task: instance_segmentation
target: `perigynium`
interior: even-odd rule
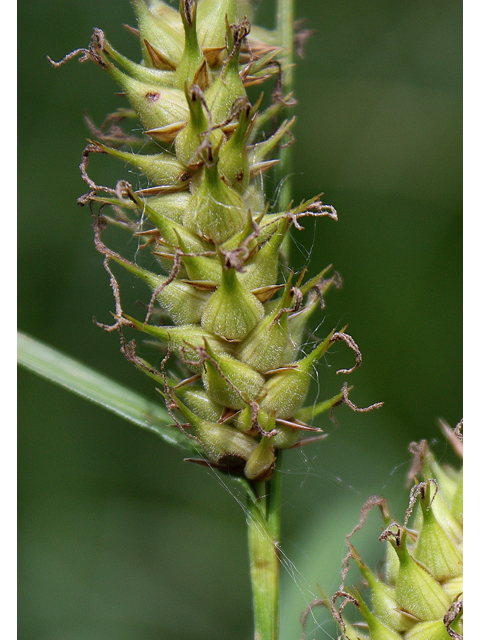
[[[302,342],[309,317],[324,304],[325,294],[340,281],[328,267],[313,277],[291,271],[282,249],[292,225],[301,230],[300,219],[307,216],[338,218],[335,209],[315,197],[273,211],[264,194],[264,174],[277,163],[274,151],[291,143],[294,118],[283,115],[295,103],[291,94],[285,95],[282,82],[284,62],[276,33],[257,28],[243,15],[250,3],[181,0],[179,12],[162,1],[133,0],[142,62],[131,62],[116,50],[100,29],[94,29],[88,48],[75,50],[55,67],[76,55],[95,63],[115,80],[131,106],[112,113],[84,150],[80,171],[90,190],[78,201],[94,210],[95,246],[102,255],[115,298],[114,322],[110,325],[97,323],[108,331],[119,331],[122,352],[135,366],[154,379],[176,427],[191,438],[198,462],[259,482],[271,477],[279,450],[299,446],[321,436],[321,430],[310,424],[317,415],[345,402],[354,409],[345,383],[332,398],[303,407],[317,365],[335,341],[343,341],[355,352],[356,364],[337,373],[350,373],[361,364],[360,350],[343,328],[316,337],[317,345],[305,355]],[[129,165],[145,181],[138,189],[123,180],[110,187],[98,185],[87,171],[91,154],[103,154]],[[122,268],[146,283],[152,292],[142,315],[123,309],[116,268]],[[136,244],[135,256],[131,261],[109,246],[104,236],[109,227],[120,227]],[[161,364],[149,362],[139,354],[136,340],[126,338],[132,328],[163,348]],[[272,96],[269,102],[263,92],[252,105],[246,89],[263,85]],[[120,129],[123,123],[134,123],[134,132]]]

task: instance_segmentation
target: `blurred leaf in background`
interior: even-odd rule
[[[356,522],[364,498],[383,491],[401,513],[409,441],[422,438],[439,440],[435,450],[441,457],[446,446],[434,423],[439,414],[453,425],[462,417],[461,122],[461,4],[442,0],[409,2],[297,0],[297,15],[316,31],[297,67],[294,179],[295,200],[324,191],[323,201],[336,207],[340,221],[307,221],[307,231],[297,235],[292,263],[300,269],[306,262],[313,274],[331,262],[341,274],[345,286],[328,297],[326,310],[315,319],[320,336],[326,327],[347,325],[362,351],[365,363],[347,381],[355,386],[351,398],[360,406],[381,400],[386,403],[379,412],[361,415],[342,407],[336,412],[337,427],[326,418],[319,426],[332,433],[326,441],[286,454],[283,521],[285,561],[282,592],[283,638],[300,637],[299,614],[316,594],[317,581],[330,593],[338,584],[344,537]],[[244,513],[229,493],[237,489],[205,470],[184,464],[181,455],[156,438],[20,369],[19,374],[19,638],[23,640],[136,639],[241,640],[252,636]],[[111,3],[106,0],[38,3],[26,0],[18,6],[22,45],[19,50],[18,318],[21,329],[157,401],[153,386],[121,357],[117,335],[107,335],[91,323],[92,315],[106,322],[113,304],[102,260],[94,249],[89,212],[75,203],[86,188],[77,169],[88,131],[82,118],[85,110],[96,124],[122,103],[111,80],[91,64],[71,64],[55,71],[47,63],[46,54],[57,60],[74,48],[87,45],[92,27],[101,27],[114,46],[137,61],[140,56],[135,39],[121,24],[135,21],[127,0]],[[332,396],[343,382],[333,372],[351,356],[340,347],[319,369],[320,397]],[[110,185],[119,177],[118,164],[97,160],[91,167]],[[264,1],[258,5],[259,22],[273,26],[272,3]],[[130,290],[131,301],[142,297],[142,291]]]

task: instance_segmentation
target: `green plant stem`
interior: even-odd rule
[[[279,636],[279,556],[280,520],[282,477],[280,469],[280,462],[281,452],[279,452],[275,471],[270,481],[256,484],[255,489],[258,497],[254,500],[251,496],[247,494],[248,525],[248,536],[250,563],[250,571],[253,595],[255,635],[255,640],[278,640]]]
[[[295,31],[294,26],[295,0],[277,0],[277,23],[276,27],[279,39],[279,44],[284,50],[282,58],[282,92],[284,96],[292,92],[294,80],[294,45]],[[290,203],[292,198],[292,182],[289,178],[291,170],[292,160],[292,145],[281,147],[280,151],[279,162],[276,168],[276,174],[277,182],[280,186],[279,203],[279,211],[285,211]],[[283,250],[287,257],[289,253],[290,237],[288,234],[283,244]]]
[[[279,554],[282,477],[280,468],[282,452],[278,451],[276,467],[271,480],[256,485],[256,499],[247,493],[248,527],[248,538],[250,561],[250,568],[253,596],[255,635],[255,640],[279,640]],[[282,90],[284,96],[293,90],[294,68],[294,0],[277,0],[277,31],[280,45],[284,50],[282,62]],[[276,173],[277,182],[281,186],[278,207],[280,211],[286,210],[292,198],[292,183],[288,178],[291,170],[292,156],[291,146],[286,146],[281,148]],[[290,240],[288,235],[282,246],[284,253],[288,257]]]

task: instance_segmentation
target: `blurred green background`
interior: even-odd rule
[[[442,0],[335,2],[297,0],[297,16],[316,31],[297,67],[294,190],[296,200],[324,191],[323,201],[336,207],[340,221],[308,221],[292,260],[299,269],[307,260],[312,274],[332,262],[341,274],[345,286],[328,296],[321,332],[346,324],[363,352],[364,363],[348,380],[356,387],[350,396],[360,407],[383,399],[385,406],[375,413],[355,414],[342,406],[337,412],[338,429],[326,417],[318,424],[332,435],[309,448],[286,453],[284,470],[283,545],[287,561],[282,577],[282,640],[300,638],[298,615],[317,594],[317,582],[332,594],[338,584],[344,537],[357,521],[361,504],[373,492],[386,494],[399,518],[405,506],[404,476],[408,467],[408,442],[427,437],[440,457],[451,458],[434,420],[440,415],[453,425],[462,417],[462,328],[461,3]],[[20,369],[19,374],[19,640],[185,640],[244,640],[252,637],[245,518],[241,508],[212,472],[183,463],[181,455],[154,437]],[[108,323],[113,302],[100,255],[94,250],[89,212],[75,201],[86,190],[77,168],[88,132],[82,117],[85,110],[97,124],[121,103],[111,80],[91,63],[51,69],[45,55],[58,59],[77,46],[87,46],[92,26],[101,27],[114,46],[138,61],[137,42],[121,25],[134,22],[128,0],[86,0],[75,2],[19,2],[19,81],[18,316],[21,329],[155,399],[154,385],[131,367],[119,353],[118,336],[106,334],[92,324],[92,315]],[[342,345],[319,369],[322,397],[333,395],[343,382],[333,371],[353,358]],[[318,625],[309,624],[307,638],[327,638],[332,628],[319,610]],[[258,5],[259,22],[272,26],[274,3],[264,0]],[[115,184],[117,163],[100,162],[104,183]],[[382,549],[359,542],[360,551],[375,564]],[[373,516],[370,530],[375,539],[381,522]]]

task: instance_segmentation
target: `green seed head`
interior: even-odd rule
[[[451,638],[442,619],[437,621],[420,623],[415,626],[410,633],[405,636],[406,640],[450,640]]]
[[[196,289],[187,283],[177,280],[167,286],[167,280],[166,276],[158,275],[143,268],[122,258],[116,254],[111,257],[116,262],[122,266],[128,271],[149,285],[156,298],[163,308],[177,325],[197,325],[200,321],[205,307],[208,301],[209,296],[206,292]]]
[[[290,288],[291,276],[285,287],[284,293],[278,304],[274,308],[264,319],[260,321],[243,342],[241,348],[238,353],[240,360],[258,371],[264,371],[273,370],[281,365],[284,361],[284,354],[287,346],[289,334],[288,319],[288,312],[292,297]]]
[[[218,171],[218,167],[210,147],[206,160],[203,179],[200,186],[195,192],[185,212],[183,222],[186,228],[208,241],[218,244],[223,243],[236,233],[241,232],[247,221],[247,211],[243,201],[236,191],[222,181]]]
[[[463,564],[461,551],[440,525],[432,509],[432,502],[437,487],[431,481],[427,480],[420,485],[420,501],[423,519],[414,550],[414,558],[429,568],[430,573],[439,583],[463,573]]]
[[[423,565],[419,564],[412,556],[406,544],[406,533],[402,530],[399,541],[392,541],[392,545],[397,554],[400,563],[395,590],[395,596],[399,605],[410,614],[423,621],[434,620],[442,616],[448,608],[450,604],[440,585]]]
[[[255,450],[256,446],[254,441],[249,437],[230,426],[223,424],[214,423],[200,418],[194,413],[188,409],[177,397],[176,402],[181,413],[188,421],[194,435],[202,443],[202,447],[208,451],[211,461],[219,462],[223,459],[228,458],[237,458],[241,460],[245,463],[251,456]]]
[[[108,70],[116,82],[120,85],[131,105],[138,115],[142,123],[147,130],[152,130],[182,123],[188,120],[188,107],[183,90],[171,88],[160,84],[139,80],[121,71],[112,65]]]
[[[175,152],[178,159],[187,167],[197,168],[204,162],[200,154],[201,145],[209,141],[213,148],[218,148],[224,137],[220,129],[217,129],[209,131],[209,122],[208,115],[205,109],[203,93],[201,89],[198,85],[194,84],[185,91],[187,103],[189,108],[190,115],[187,126],[178,133],[175,139]]]
[[[358,605],[359,608],[368,625],[370,634],[370,640],[402,640],[402,637],[395,631],[379,620],[368,608],[357,590],[355,590],[355,594]]]
[[[276,416],[283,419],[294,417],[296,412],[301,408],[308,391],[316,362],[325,354],[331,344],[332,331],[328,337],[313,351],[303,359],[282,368],[269,379],[265,385],[265,396],[260,405],[267,413],[276,412]]]
[[[278,277],[279,257],[279,250],[285,236],[281,231],[277,230],[271,239],[262,246],[260,248],[245,265],[244,270],[239,277],[243,284],[250,290],[268,286],[276,282]]]
[[[373,614],[385,625],[396,632],[405,632],[413,626],[413,620],[402,612],[398,607],[398,603],[395,598],[395,593],[394,589],[380,580],[368,567],[359,556],[354,547],[350,543],[349,548],[353,558],[358,566],[370,589]]]
[[[275,461],[275,455],[272,440],[272,438],[267,436],[262,436],[262,439],[250,456],[245,467],[245,474],[248,479],[262,481],[268,479],[272,473]]]
[[[219,155],[219,173],[222,179],[230,186],[243,195],[249,184],[250,176],[250,164],[247,152],[247,136],[254,113],[252,106],[247,102],[240,111],[239,121],[235,130],[228,141],[220,148]]]
[[[225,46],[225,16],[229,24],[234,23],[236,12],[236,4],[235,0],[205,0],[199,5],[198,12],[198,19],[199,23],[198,34],[199,41],[203,50],[207,50],[207,54],[217,49],[224,50]],[[218,64],[223,61],[223,55],[218,54]],[[210,54],[210,63],[215,61],[215,57]]]
[[[201,326],[211,333],[228,341],[239,342],[243,341],[264,316],[264,307],[253,294],[239,282],[235,269],[228,268],[223,269],[221,282],[217,289],[212,295],[206,306],[201,319]]]
[[[420,471],[431,473],[435,468],[436,479],[417,480],[410,493],[410,501],[403,525],[392,522],[384,499],[374,497],[369,500],[362,511],[364,515],[375,505],[380,505],[385,528],[379,539],[387,544],[387,581],[383,581],[385,572],[377,576],[365,564],[350,541],[351,534],[347,538],[349,552],[343,564],[348,569],[348,559],[353,558],[369,586],[371,607],[367,605],[357,591],[354,599],[345,592],[345,580],[335,598],[343,597],[357,605],[369,628],[369,639],[424,640],[461,640],[463,615],[463,566],[460,540],[456,537],[462,524],[456,520],[455,536],[451,535],[452,527],[443,525],[436,515],[435,504],[440,497],[447,508],[452,504],[462,483],[462,472],[440,466],[428,448],[425,441],[419,445],[413,444],[411,449],[416,453],[413,468],[414,475]],[[413,529],[407,525],[415,507],[418,511]],[[340,625],[344,617],[335,610],[335,618]],[[457,439],[455,448],[460,453],[461,443]],[[456,481],[457,488],[451,484]]]
[[[202,377],[207,393],[217,402],[222,402],[227,408],[239,410],[243,409],[247,403],[256,399],[264,387],[265,382],[263,377],[249,366],[242,363],[232,356],[215,353],[209,341],[205,343],[205,350],[207,357],[204,364],[204,370]]]
[[[89,190],[79,203],[99,206],[95,221],[95,244],[103,256],[115,299],[114,329],[120,331],[122,351],[136,367],[154,379],[178,428],[191,438],[192,447],[204,461],[230,473],[243,474],[251,483],[268,479],[274,471],[277,450],[301,445],[304,431],[318,438],[321,430],[310,424],[319,414],[345,402],[353,408],[346,385],[333,397],[306,408],[302,407],[312,381],[316,381],[316,368],[333,341],[345,334],[332,332],[304,357],[299,357],[306,323],[323,304],[323,297],[332,282],[320,275],[302,285],[303,272],[296,282],[283,253],[284,241],[292,225],[301,230],[299,219],[304,216],[334,215],[332,207],[324,207],[317,197],[282,211],[270,210],[264,191],[264,175],[278,161],[279,148],[291,142],[290,130],[295,119],[287,116],[290,96],[281,96],[282,54],[277,35],[252,25],[243,15],[251,9],[249,0],[181,0],[178,11],[164,1],[133,0],[141,60],[131,61],[114,49],[100,29],[94,29],[89,47],[77,51],[113,77],[130,106],[111,114],[111,129],[93,132],[99,140],[88,142],[80,170]],[[87,172],[90,154],[104,154],[132,168],[137,180],[134,186],[122,181],[110,186],[99,186]],[[122,307],[123,277],[132,276],[146,284],[150,292],[142,319]],[[253,106],[247,95],[249,87],[271,79],[278,81],[273,104],[263,106],[261,96]],[[158,344],[158,355],[153,367],[137,353],[144,345],[126,341],[131,332],[144,337],[150,348]],[[131,235],[120,242],[128,257],[106,246],[109,227]],[[458,514],[460,500],[457,496],[454,511]]]
[[[114,149],[97,142],[95,144],[99,151],[131,165],[136,170],[141,172],[150,180],[159,186],[170,185],[188,180],[188,174],[185,166],[174,157],[170,157],[163,153],[145,155],[132,153]]]
[[[226,121],[229,117],[231,113],[233,105],[240,99],[246,99],[246,90],[240,73],[239,60],[242,41],[243,41],[250,31],[250,23],[245,19],[242,23],[235,25],[226,24],[227,56],[226,63],[221,72],[207,90],[205,95],[207,103],[211,113],[214,124],[218,125]]]
[[[139,32],[139,37],[145,65],[149,67],[166,68],[164,69],[173,70],[177,67],[181,60],[184,48],[184,35],[183,30],[179,29],[165,21],[162,15],[156,14],[151,10],[145,0],[132,0],[132,4],[136,15]]]
[[[201,49],[198,42],[196,25],[197,5],[197,0],[181,0],[180,5],[180,13],[185,33],[185,43],[182,57],[176,69],[176,77],[177,87],[181,89],[185,86],[189,86],[201,76],[208,74],[208,68]],[[206,77],[205,83],[209,82]],[[202,73],[202,67],[204,67],[204,71]]]

